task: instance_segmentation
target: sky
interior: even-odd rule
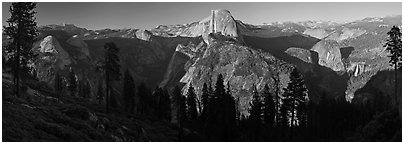
[[[368,17],[376,17],[398,15],[402,15],[402,2],[335,2],[331,3],[327,2],[322,3],[316,2],[220,2],[222,3],[214,2],[191,2],[187,3],[183,2],[173,2],[169,3],[157,2],[148,3],[132,2],[76,2],[72,3],[60,2],[38,2],[36,10],[37,12],[36,16],[38,25],[59,24],[71,24],[93,30],[108,28],[114,29],[119,28],[129,28],[152,29],[159,25],[182,24],[191,23],[201,20],[210,15],[211,10],[218,9],[226,9],[230,11],[234,18],[250,24],[260,24],[273,22],[317,20],[341,22],[345,22],[362,19]],[[8,11],[11,3],[2,2],[2,24],[6,26],[6,21],[10,15]]]

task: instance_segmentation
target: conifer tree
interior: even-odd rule
[[[197,114],[196,101],[196,95],[194,91],[194,89],[191,84],[189,88],[188,89],[186,104],[187,102],[187,112],[188,118],[190,121],[194,121],[197,120],[198,112]]]
[[[135,91],[134,91],[136,87],[135,86],[134,81],[128,70],[128,68],[125,72],[124,77],[123,92],[124,100],[125,98],[124,107],[125,111],[129,113],[133,113],[135,101]]]
[[[178,137],[179,141],[182,141],[183,134],[182,127],[183,129],[183,124],[186,119],[186,110],[185,97],[181,94],[181,90],[178,85],[174,87],[173,96],[175,100],[175,103],[177,111],[176,110],[177,116],[177,122],[180,130],[179,131]]]
[[[226,93],[224,96],[224,103],[223,108],[224,106],[224,114],[223,112],[224,118],[224,128],[225,134],[224,141],[234,141],[236,122],[236,109],[235,100],[233,96],[231,94],[230,84],[228,81],[227,86]]]
[[[275,113],[276,113],[275,109],[275,105],[273,95],[270,93],[268,84],[266,84],[264,88],[263,95],[262,97],[264,98],[263,111],[263,116],[265,125],[272,127],[274,123],[275,117]]]
[[[402,43],[401,38],[402,34],[399,27],[395,26],[393,26],[393,28],[387,33],[389,36],[387,41],[384,46],[388,48],[385,49],[390,52],[390,55],[387,56],[390,57],[389,63],[394,66],[395,74],[395,97],[397,105],[399,104],[398,99],[398,86],[399,82],[398,77],[398,69],[401,68],[402,58]]]
[[[209,101],[209,91],[208,87],[206,83],[204,83],[202,90],[202,97],[201,95],[202,103],[202,110],[201,117],[202,121],[205,121],[207,116],[208,105]]]
[[[307,89],[304,83],[303,77],[302,76],[299,71],[295,68],[290,75],[290,81],[288,85],[284,90],[284,103],[285,107],[290,114],[291,119],[290,117],[291,125],[290,123],[291,129],[291,138],[292,140],[294,134],[293,132],[295,125],[299,125],[297,123],[297,119],[296,115],[300,115],[301,119],[302,118],[306,116],[302,116],[306,113],[305,111],[305,107],[307,103],[306,98],[307,93]],[[307,121],[302,119],[298,121]]]
[[[253,122],[251,123],[260,124],[262,121],[262,112],[263,114],[262,107],[262,101],[260,96],[254,84],[253,86],[253,94],[252,101],[250,103],[251,107],[249,111],[250,113],[250,120]]]
[[[250,103],[251,109],[250,107],[249,114],[250,112],[249,121],[251,126],[252,132],[249,134],[252,134],[251,138],[253,138],[253,141],[258,141],[260,134],[260,130],[262,123],[262,117],[263,111],[262,106],[262,100],[255,85],[253,85],[253,93],[252,100]]]
[[[111,81],[116,81],[120,79],[121,74],[120,70],[120,66],[119,62],[120,62],[118,54],[120,50],[113,42],[109,42],[104,45],[105,52],[104,61],[104,68],[106,79],[105,77],[106,89],[106,113],[109,113],[110,97],[110,89],[111,89],[110,85]]]
[[[32,50],[31,51],[35,36],[37,35],[37,26],[35,20],[35,16],[36,12],[34,10],[36,7],[36,3],[26,2],[19,2],[11,4],[9,11],[11,13],[11,17],[7,20],[8,26],[3,26],[4,30],[4,34],[11,38],[11,43],[6,46],[5,51],[7,54],[8,60],[5,65],[11,66],[14,77],[13,78],[14,85],[16,96],[20,96],[20,82],[21,76],[28,76],[31,70],[30,63],[33,63],[34,56]]]

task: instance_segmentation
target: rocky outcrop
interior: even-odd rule
[[[177,36],[190,37],[195,37],[202,36],[206,43],[210,42],[207,39],[210,33],[216,33],[233,39],[240,42],[244,42],[243,41],[242,35],[239,34],[240,30],[239,31],[240,26],[228,10],[220,9],[218,10],[212,10],[211,15],[200,21],[189,24],[182,25],[164,26],[159,26],[152,30],[152,33],[156,35],[173,37]]]
[[[285,52],[290,55],[295,57],[298,58],[304,62],[309,63],[315,64],[318,63],[314,60],[317,58],[313,58],[312,60],[312,51],[304,49],[298,48],[297,48],[291,47],[293,48],[288,48]]]
[[[333,41],[328,41],[324,40],[317,43],[317,44],[313,46],[312,50],[318,53],[319,57],[319,65],[321,65],[330,68],[335,71],[343,71],[345,70],[344,65],[341,58],[341,53],[339,48],[339,44]]]
[[[179,82],[186,83],[182,90],[183,94],[186,94],[188,87],[192,84],[198,97],[201,95],[201,90],[204,83],[214,86],[218,75],[222,74],[224,78],[224,83],[229,85],[232,95],[236,98],[240,98],[240,103],[238,104],[243,115],[248,115],[249,102],[252,100],[252,91],[254,85],[261,91],[266,83],[273,88],[278,87],[275,84],[274,78],[280,78],[281,82],[279,88],[285,87],[288,81],[289,77],[288,75],[293,66],[279,60],[267,53],[261,53],[248,47],[239,44],[234,42],[211,39],[205,51],[202,52],[200,57],[194,58],[194,60],[188,61],[185,67],[186,72]]]
[[[34,53],[38,54],[38,57],[40,57],[36,63],[35,68],[37,72],[38,76],[41,80],[47,81],[52,78],[50,78],[49,72],[55,70],[61,70],[65,69],[68,65],[72,64],[72,59],[71,59],[69,54],[63,49],[56,38],[52,36],[48,36],[43,39],[43,40],[35,42],[33,47]]]

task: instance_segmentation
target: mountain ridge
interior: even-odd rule
[[[161,25],[149,30],[132,29],[113,29],[89,30],[69,24],[62,26],[53,25],[39,27],[41,37],[54,36],[71,56],[73,67],[79,69],[78,77],[87,79],[90,83],[94,97],[98,80],[102,75],[98,74],[92,75],[95,64],[102,56],[103,42],[115,42],[121,49],[122,71],[128,69],[137,83],[147,82],[149,87],[156,85],[170,89],[177,84],[183,86],[182,90],[184,94],[190,84],[195,85],[197,94],[203,83],[213,83],[215,75],[219,74],[218,71],[223,71],[226,82],[230,81],[231,86],[238,87],[242,82],[236,79],[235,73],[240,73],[246,67],[237,67],[239,62],[227,61],[231,59],[238,59],[244,56],[254,57],[250,61],[259,61],[267,64],[259,66],[252,66],[250,70],[274,67],[268,59],[278,60],[293,67],[297,67],[303,74],[308,84],[310,98],[315,100],[324,93],[331,94],[330,98],[343,96],[348,100],[352,100],[355,91],[362,87],[374,75],[379,71],[389,69],[385,54],[381,45],[383,38],[382,34],[387,32],[392,23],[396,23],[396,17],[388,17],[378,21],[357,21],[341,24],[330,23],[317,26],[311,21],[305,24],[293,23],[284,23],[276,25],[253,25],[244,23],[239,20],[235,20],[228,10],[212,10],[210,15],[204,19],[189,24]],[[249,95],[252,84],[260,88],[265,83],[271,83],[272,87],[276,87],[270,78],[277,72],[272,73],[268,78],[259,78],[259,70],[252,72],[248,71],[254,78],[245,75],[240,78],[248,83],[245,92],[234,90],[235,95]],[[201,71],[205,65],[199,62],[204,59],[213,65],[209,73]],[[287,72],[283,72],[282,84],[288,83]],[[244,99],[244,113],[248,106],[249,96]],[[43,68],[43,74],[51,77],[56,72],[48,72]],[[223,53],[217,50],[227,51],[228,56],[219,55],[215,53]],[[384,65],[376,63],[375,58],[386,62]],[[194,79],[207,79],[208,76],[210,80],[197,81]],[[334,80],[338,85],[327,83]],[[215,63],[209,61],[215,59],[220,60]],[[361,44],[371,39],[371,43]],[[52,78],[45,81],[52,83]],[[236,50],[241,53],[235,53],[231,50]],[[91,78],[85,78],[91,74]],[[120,84],[114,84],[116,88]],[[401,21],[397,25],[401,26]],[[210,57],[214,59],[205,59]]]

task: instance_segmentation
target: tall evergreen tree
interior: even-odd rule
[[[290,81],[288,85],[284,90],[284,103],[285,107],[289,113],[291,113],[290,117],[291,125],[290,123],[291,131],[291,139],[293,139],[294,132],[293,134],[293,132],[295,125],[299,125],[297,123],[297,119],[296,115],[300,115],[301,118],[303,118],[303,115],[305,115],[305,109],[306,101],[307,89],[304,83],[303,77],[302,76],[299,71],[295,68],[290,75]],[[305,120],[301,119],[299,121],[307,121]]]
[[[133,113],[135,101],[135,86],[134,81],[128,70],[128,68],[125,72],[124,77],[123,92],[124,100],[125,98],[124,107],[125,111],[129,113]]]
[[[219,74],[217,78],[215,89],[214,94],[215,97],[218,98],[224,96],[225,92],[225,88],[224,84],[223,75],[221,74]]]
[[[212,90],[212,88],[209,89],[209,92],[212,93],[208,101],[207,120],[206,118],[207,137],[211,140],[218,141],[222,141],[225,137],[224,121],[225,117],[224,112],[224,99],[226,92],[225,93],[225,88],[223,82],[223,75],[219,74],[216,81],[215,90]]]
[[[181,90],[178,85],[174,87],[173,96],[175,100],[175,103],[177,111],[176,110],[177,116],[177,122],[180,130],[179,131],[178,137],[179,141],[182,141],[183,137],[183,132],[182,130],[184,121],[185,121],[187,116],[186,114],[186,110],[185,97],[181,94]]]
[[[399,27],[395,26],[393,26],[393,28],[387,33],[389,36],[387,41],[384,46],[388,48],[385,49],[390,52],[390,55],[387,56],[390,57],[389,63],[394,66],[395,74],[395,100],[398,107],[399,102],[398,101],[398,86],[399,82],[398,77],[398,69],[401,68],[402,58],[402,42],[401,38],[402,34]]]
[[[249,114],[250,112],[249,121],[252,131],[250,134],[253,141],[258,141],[261,134],[260,131],[260,129],[262,125],[262,117],[263,111],[262,106],[262,100],[255,85],[253,85],[253,93],[252,100],[250,103],[251,109],[250,107]]]
[[[253,85],[253,93],[252,102],[251,100],[250,105],[251,107],[249,111],[250,113],[250,118],[251,122],[255,124],[259,124],[262,123],[262,116],[263,112],[262,105],[262,101],[260,96],[255,85]]]
[[[208,107],[209,99],[209,91],[208,87],[206,83],[204,83],[202,90],[202,95],[201,97],[202,101],[201,99],[202,103],[202,107],[201,120],[204,121],[206,120]]]
[[[194,121],[197,120],[198,112],[197,114],[196,99],[196,95],[194,91],[194,89],[192,85],[193,84],[191,84],[188,89],[187,97],[186,101],[187,107],[187,112],[188,118],[190,121]]]
[[[34,55],[31,49],[35,38],[37,34],[37,26],[35,20],[35,16],[36,12],[34,10],[36,7],[36,3],[26,2],[19,2],[11,4],[9,11],[11,13],[11,17],[7,20],[8,26],[3,26],[5,35],[9,36],[12,41],[9,45],[7,45],[5,50],[7,54],[8,58],[8,62],[5,64],[11,66],[14,76],[13,81],[14,81],[16,97],[20,95],[20,76],[29,75],[31,69],[29,64],[33,62]]]
[[[73,68],[70,67],[69,71],[68,82],[68,89],[70,93],[71,96],[74,97],[76,96],[77,88],[77,83],[76,74],[74,72]]]
[[[272,127],[274,124],[276,110],[275,112],[275,105],[273,95],[270,93],[268,84],[266,84],[264,88],[264,90],[262,94],[264,99],[263,110],[263,116],[265,125]]]
[[[223,112],[224,118],[224,128],[225,134],[224,141],[234,141],[236,122],[236,107],[235,103],[236,103],[234,98],[231,94],[230,84],[228,81],[227,86],[226,93],[224,96],[224,106],[223,104],[224,110],[224,114]]]
[[[118,54],[120,50],[113,42],[109,42],[104,45],[105,52],[104,61],[104,68],[106,79],[105,77],[106,89],[106,113],[109,113],[110,97],[110,89],[111,89],[110,85],[111,81],[116,81],[120,79],[121,74],[120,70],[120,66],[119,62],[120,62]]]

